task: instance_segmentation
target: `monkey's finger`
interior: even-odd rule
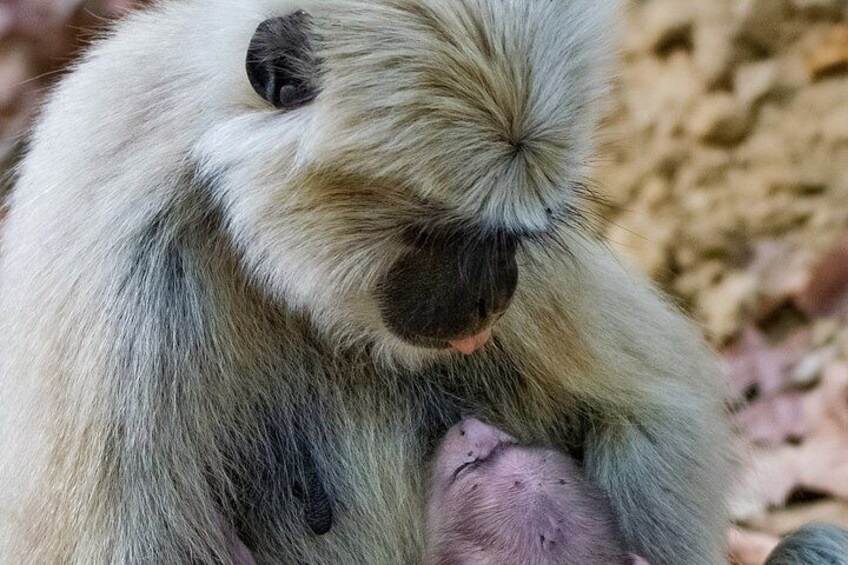
[[[304,515],[308,526],[316,535],[325,535],[331,530],[333,522],[333,514],[331,501],[317,473],[313,470],[308,470],[306,474],[304,487],[305,495]]]

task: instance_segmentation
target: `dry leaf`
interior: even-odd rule
[[[829,30],[822,44],[808,57],[807,64],[811,76],[815,79],[820,79],[834,74],[848,71],[848,25],[839,25]]]
[[[848,237],[832,248],[812,271],[810,279],[806,287],[795,299],[796,303],[809,314],[818,316],[839,314],[844,315],[848,314]]]
[[[757,397],[770,397],[784,390],[791,381],[792,370],[802,359],[810,336],[799,333],[794,334],[791,340],[786,340],[779,346],[772,346],[760,331],[752,327],[747,327],[736,342],[725,350],[724,355],[727,364],[729,377],[738,392]]]
[[[786,509],[778,510],[765,515],[762,519],[751,522],[749,525],[764,533],[777,536],[784,536],[810,523],[829,523],[848,528],[848,502],[840,500],[824,500],[811,503],[794,505]]]

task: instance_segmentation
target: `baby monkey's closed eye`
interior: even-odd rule
[[[465,472],[474,470],[486,464],[491,464],[501,456],[508,448],[514,447],[518,444],[514,441],[504,441],[498,443],[491,451],[478,455],[473,459],[462,464],[455,470],[452,476],[452,481],[459,479]],[[474,454],[470,451],[469,456]]]

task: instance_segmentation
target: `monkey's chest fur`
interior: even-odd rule
[[[358,376],[325,374],[302,382],[309,390],[300,390],[294,404],[266,409],[256,435],[237,456],[239,460],[233,479],[237,486],[232,521],[259,563],[298,563],[320,565],[333,563],[414,564],[420,559],[425,528],[425,504],[430,460],[438,442],[451,425],[468,416],[483,418],[525,437],[550,439],[561,435],[557,424],[529,429],[522,413],[528,397],[523,380],[504,356],[495,350],[483,364],[461,362],[416,373],[383,375],[365,370]],[[514,429],[520,421],[525,427]]]

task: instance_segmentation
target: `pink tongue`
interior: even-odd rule
[[[490,328],[484,330],[477,335],[464,339],[449,342],[451,346],[458,351],[466,355],[470,355],[483,348],[491,338],[492,332]]]

